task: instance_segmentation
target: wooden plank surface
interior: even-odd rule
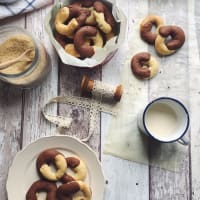
[[[22,144],[21,133],[21,126],[22,98],[22,91],[21,89],[17,89],[2,82],[0,84],[0,123],[0,178],[0,199],[5,200],[7,199],[5,185],[7,177],[8,169],[15,155],[20,149]],[[24,17],[17,17],[17,20],[4,20],[0,23],[0,26],[5,25],[7,25],[8,22],[15,25],[16,21],[18,22],[18,26],[24,27],[25,23]]]
[[[200,80],[198,70],[199,72],[200,60],[200,43],[199,39],[200,29],[200,25],[199,21],[200,13],[199,11],[200,3],[198,0],[192,0],[189,2],[188,0],[188,6],[189,12],[188,14],[190,22],[188,31],[189,33],[189,49],[192,49],[189,54],[189,61],[190,69],[189,67],[190,80],[189,78],[190,92],[189,94],[190,98],[190,102],[191,124],[191,149],[190,153],[191,161],[191,167],[190,171],[191,177],[191,199],[195,200],[199,200],[200,198],[200,170],[199,172],[200,158],[199,150],[200,144],[200,126],[199,122],[200,114],[199,109],[200,111],[200,92],[199,88]],[[192,56],[195,55],[195,57]]]
[[[59,95],[63,96],[67,95],[80,96],[80,86],[83,74],[84,75],[85,74],[92,79],[99,79],[100,77],[101,71],[101,67],[90,70],[86,69],[82,69],[65,65],[64,64],[60,64],[60,74],[60,83]],[[73,118],[72,126],[68,129],[64,129],[60,132],[63,134],[72,135],[79,138],[83,138],[87,137],[89,128],[89,110],[80,108],[81,107],[72,106],[64,104],[59,105],[59,114],[65,116],[69,116]],[[96,128],[97,127],[95,132],[91,138],[88,144],[91,147],[99,154],[100,150],[100,113],[97,120]]]
[[[44,81],[42,85],[37,87],[30,90],[25,90],[23,93],[23,105],[24,103],[23,112],[23,147],[41,137],[46,136],[55,135],[56,131],[56,127],[52,124],[48,123],[41,114],[41,110],[50,98],[57,96],[58,92],[58,60],[57,55],[50,42],[44,29],[44,18],[46,14],[50,8],[44,8],[39,10],[32,13],[26,15],[26,28],[37,38],[42,42],[48,51],[50,58],[51,58],[52,70],[48,78]],[[53,114],[57,114],[57,107],[56,105],[49,111]]]
[[[167,96],[176,98],[182,101],[188,108],[189,104],[189,98],[188,94],[189,90],[189,87],[187,79],[188,73],[188,42],[186,42],[179,52],[173,55],[165,57],[161,57],[157,56],[158,60],[160,63],[160,71],[159,75],[154,78],[149,84],[149,100],[157,98],[161,96]],[[189,147],[184,147],[188,149],[184,157],[180,168],[178,173],[166,171],[167,170],[159,169],[154,167],[150,167],[150,178],[149,182],[150,188],[150,199],[155,200],[164,199],[171,199],[190,200],[189,160]],[[176,25],[182,27],[185,33],[187,39],[188,33],[188,19],[187,15],[188,11],[187,4],[188,0],[179,0],[173,1],[167,0],[161,4],[159,0],[149,1],[149,13],[158,15],[164,18],[165,23],[169,25]],[[149,46],[149,49],[152,54],[156,56],[154,48]],[[176,8],[176,12],[170,12],[174,9],[172,8]],[[183,17],[176,17],[178,16],[185,16]],[[154,156],[152,153],[150,157]]]
[[[147,166],[128,161],[108,155],[102,153],[102,163],[105,175],[107,181],[105,193],[105,199],[113,200],[117,199],[124,200],[145,200],[149,199],[149,167]],[[134,42],[131,31],[135,25],[134,21],[137,15],[141,15],[145,16],[147,11],[144,7],[148,8],[148,3],[143,1],[137,0],[133,1],[131,0],[127,1],[119,0],[116,2],[126,15],[128,19],[126,38],[122,45],[112,60],[103,68],[102,73],[102,79],[103,81],[112,85],[118,85],[120,82],[120,75],[123,67],[127,58],[128,53],[133,50],[134,46]],[[102,128],[102,146],[104,143],[104,138],[106,133],[108,133],[107,128],[108,130],[110,116],[103,114],[101,126]],[[145,89],[146,95],[148,91],[148,84]],[[141,6],[145,9],[140,10]],[[144,96],[147,101],[147,95]]]

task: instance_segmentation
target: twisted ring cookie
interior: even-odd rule
[[[157,52],[161,55],[169,55],[175,53],[177,49],[181,48],[185,41],[185,36],[184,32],[180,27],[176,26],[161,26],[158,31],[159,33],[156,39],[155,44],[155,48]],[[171,39],[167,40],[168,37],[171,37]]]
[[[57,32],[70,38],[73,38],[75,30],[77,30],[80,26],[84,24],[87,18],[90,14],[90,11],[86,9],[83,9],[81,6],[77,5],[69,5],[71,6],[61,8],[58,12],[55,19],[55,27]],[[72,19],[67,23],[69,24],[65,24],[65,23],[68,19]]]
[[[111,32],[113,29],[114,31],[115,25],[115,20],[112,14],[112,13],[107,6],[103,3],[99,1],[95,1],[93,5],[94,7],[94,13],[96,20],[98,26],[101,31],[107,34]]]
[[[68,43],[70,44],[66,44],[64,47],[65,51],[66,52],[71,55],[77,58],[81,58],[81,56],[77,50],[76,49],[74,44],[72,43]],[[84,41],[84,45],[90,45],[90,41],[91,40],[87,39]]]
[[[146,17],[141,23],[140,28],[140,32],[141,38],[145,41],[150,44],[154,44],[157,36],[158,35],[157,31],[158,33],[158,28],[162,25],[164,25],[164,22],[162,18],[158,16],[154,15],[150,15]],[[154,33],[152,33],[152,28],[154,24],[156,27],[156,32]]]
[[[60,200],[91,200],[92,193],[90,187],[85,183],[81,181],[73,181],[68,183],[67,183],[60,186],[57,190],[57,198]],[[80,194],[79,192],[80,190]]]
[[[50,149],[43,151],[38,157],[36,162],[36,166],[39,174],[44,178],[50,181],[56,181],[60,179],[65,173],[67,168],[67,164],[64,155],[54,149]],[[56,168],[57,169],[56,172],[53,172],[50,166],[48,165],[53,164]]]
[[[72,4],[73,5],[77,5],[83,7],[85,8],[83,9],[86,9],[90,11],[90,14],[87,18],[85,22],[86,25],[94,25],[96,24],[96,20],[94,14],[94,7],[93,9],[94,0],[81,0],[83,1],[79,1]]]
[[[32,184],[28,191],[26,195],[26,200],[37,200],[38,198],[37,199],[37,194],[41,192],[46,192],[47,194],[46,200],[55,200],[56,198],[57,187],[55,183],[42,180],[39,180]]]
[[[70,43],[72,44],[70,44],[65,45],[64,49],[65,47],[65,52],[66,52],[71,55],[77,58],[78,58],[82,57],[80,55],[76,50],[74,44]]]
[[[76,2],[73,4],[77,4],[84,7],[88,8],[93,6],[95,0],[80,0]]]
[[[158,73],[159,67],[157,60],[148,53],[146,52],[142,52],[137,54],[132,58],[131,65],[132,70],[135,76],[141,79],[149,79],[156,75]]]
[[[90,14],[87,18],[85,24],[88,25],[96,25],[96,19],[94,13],[94,8],[93,7],[89,7],[88,9],[90,12]]]
[[[61,181],[64,183],[67,183],[73,181],[82,180],[82,181],[86,178],[87,170],[85,163],[78,157],[67,157],[66,160],[68,168],[69,169],[73,171],[73,176],[72,174],[68,175],[70,174],[66,174],[62,177]]]
[[[97,28],[90,26],[83,26],[85,27],[81,27],[76,33],[74,37],[74,44],[76,49],[80,54],[81,57],[86,58],[86,57],[88,58],[93,56],[95,52],[95,48],[98,47],[103,47],[103,39],[100,33]],[[86,39],[92,40],[93,44],[94,45],[88,45],[86,42],[85,44]]]

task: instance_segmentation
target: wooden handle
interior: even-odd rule
[[[24,52],[18,57],[12,60],[4,62],[5,63],[0,63],[0,69],[5,69],[9,67],[10,67],[10,65],[15,63],[18,62],[23,61],[23,57],[24,59],[25,57],[27,62],[32,61],[32,60],[26,57],[26,54],[31,51],[32,51],[32,49],[28,49]]]

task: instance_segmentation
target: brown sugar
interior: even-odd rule
[[[29,67],[34,59],[35,55],[35,46],[33,40],[28,36],[24,34],[18,34],[9,38],[1,44],[0,45],[0,63],[3,63],[17,58],[18,57],[27,50],[30,49],[32,49],[25,55],[32,61],[20,61],[10,65],[8,68],[0,70],[0,73],[11,75],[16,74],[22,73],[24,71]]]

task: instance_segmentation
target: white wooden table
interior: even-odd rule
[[[190,111],[191,119],[190,145],[184,159],[179,173],[175,173],[156,168],[135,163],[106,155],[102,154],[102,149],[104,142],[105,129],[107,128],[107,117],[104,113],[99,116],[99,125],[97,130],[88,144],[92,148],[96,151],[101,160],[106,179],[105,200],[149,200],[200,200],[200,153],[199,149],[200,145],[200,97],[199,52],[200,40],[197,40],[191,52],[191,45],[189,39],[192,35],[200,35],[200,25],[199,21],[200,13],[200,2],[195,0],[117,0],[118,5],[122,8],[128,19],[128,26],[134,26],[133,20],[142,9],[141,4],[148,6],[148,13],[154,13],[165,17],[168,24],[176,24],[182,27],[185,31],[187,37],[187,41],[184,46],[178,54],[180,59],[174,61],[173,56],[161,60],[162,68],[160,74],[155,81],[146,82],[147,96],[148,101],[156,97],[163,96],[171,96],[179,98],[185,102]],[[0,21],[0,25],[12,24],[26,28],[43,42],[47,48],[51,58],[53,69],[47,80],[40,87],[29,90],[22,90],[16,89],[4,83],[0,83],[0,200],[7,200],[5,186],[9,167],[16,153],[25,146],[39,138],[48,135],[54,135],[57,127],[45,121],[41,114],[41,109],[50,98],[59,95],[79,95],[79,91],[80,81],[83,74],[88,74],[91,78],[117,83],[114,75],[118,75],[120,67],[118,63],[125,58],[126,52],[124,52],[123,46],[135,41],[129,41],[129,33],[127,33],[125,42],[111,61],[106,66],[90,70],[86,68],[82,70],[68,66],[62,64],[50,42],[44,29],[43,20],[50,7],[47,7],[32,13],[17,17]],[[89,114],[87,110],[83,110],[77,107],[62,105],[52,111],[72,116],[74,120],[72,127],[68,130],[66,134],[71,135],[79,135],[82,137],[88,133],[88,120]],[[179,17],[180,11],[185,13],[185,19]],[[166,62],[172,63],[168,69],[164,68]],[[191,30],[191,26],[197,27],[193,33]],[[190,58],[192,54],[195,54],[195,60]],[[152,47],[149,47],[149,51],[152,52]],[[16,188],[17,182],[22,180],[16,180]],[[173,72],[177,69],[176,73]]]

